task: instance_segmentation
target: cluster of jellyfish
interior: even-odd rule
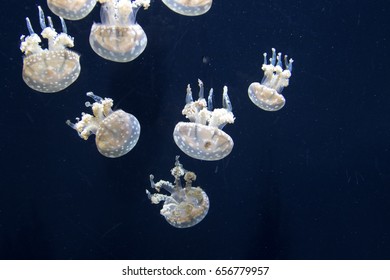
[[[102,58],[117,62],[128,62],[137,58],[146,48],[147,38],[143,29],[136,21],[136,14],[141,7],[148,10],[151,0],[48,0],[47,3],[51,11],[60,17],[62,32],[57,33],[50,15],[46,19],[42,8],[38,6],[39,20],[41,30],[40,37],[34,30],[28,16],[26,20],[29,36],[22,35],[20,48],[24,55],[22,75],[24,82],[33,90],[44,93],[53,93],[63,90],[75,82],[81,72],[79,54],[70,50],[74,45],[74,39],[68,34],[64,18],[70,20],[78,20],[87,16],[99,1],[101,5],[101,22],[92,25],[89,41],[92,48]],[[225,125],[234,123],[235,118],[233,114],[227,86],[222,87],[222,108],[213,108],[213,91],[211,87],[206,100],[203,82],[199,78],[198,83],[199,89],[198,98],[194,100],[190,84],[187,85],[184,107],[182,113],[188,121],[178,122],[173,131],[173,139],[179,149],[188,156],[195,159],[209,161],[221,160],[230,154],[234,145],[233,139],[223,129]],[[82,112],[81,118],[77,117],[74,123],[69,120],[65,123],[76,131],[81,139],[87,140],[93,133],[98,151],[104,156],[110,158],[117,158],[125,155],[135,147],[140,137],[141,127],[136,117],[120,109],[112,110],[114,102],[111,98],[98,96],[88,91],[87,96],[93,99],[94,103],[86,102],[85,107],[91,108],[92,114]],[[193,187],[192,183],[197,179],[194,172],[185,170],[176,155],[175,165],[171,171],[175,183],[162,180],[154,183],[154,176],[150,174],[150,186],[157,192],[153,194],[146,190],[147,198],[154,204],[164,203],[160,213],[170,225],[179,228],[186,228],[194,226],[204,219],[208,212],[210,203],[207,195],[201,187]],[[279,111],[286,103],[281,91],[289,85],[293,60],[273,50],[269,61],[265,52],[262,68],[264,75],[261,82],[253,82],[248,88],[248,96],[255,105],[266,111]],[[187,16],[200,16],[211,9],[212,0],[161,0],[165,5],[176,13]],[[42,38],[48,40],[47,49],[41,48]],[[181,177],[186,182],[183,188]],[[160,194],[162,189],[168,194]]]
[[[98,1],[101,5],[101,23],[93,23],[89,38],[90,45],[96,54],[107,60],[118,62],[129,62],[137,58],[145,49],[147,45],[147,37],[143,29],[136,21],[137,12],[141,8],[148,9],[150,5],[150,0],[48,0],[47,3],[50,10],[61,18],[62,32],[58,33],[54,27],[51,17],[47,17],[47,25],[43,10],[39,7],[39,19],[41,30],[41,37],[35,32],[29,18],[26,19],[29,36],[22,35],[20,48],[25,56],[23,62],[23,79],[30,88],[43,93],[53,93],[63,90],[75,82],[79,75],[81,69],[79,59],[79,54],[70,50],[74,45],[74,39],[68,35],[64,19],[71,20],[80,20],[87,16],[95,6]],[[212,0],[162,0],[164,4],[177,13],[188,16],[196,16],[204,14],[211,8]],[[48,40],[48,48],[44,50],[41,46],[42,38]]]

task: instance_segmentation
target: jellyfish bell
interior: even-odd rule
[[[137,142],[139,138],[140,132],[140,126],[138,120],[132,115],[122,110],[117,110],[108,116],[102,121],[100,126],[96,133],[95,139],[97,148],[99,152],[103,155],[107,157],[114,158],[122,156],[126,154],[133,149]]]
[[[285,68],[283,71],[282,57],[281,53],[276,54],[276,51],[273,47],[269,65],[267,62],[267,54],[264,52],[264,62],[261,69],[264,71],[264,76],[261,83],[255,82],[250,85],[248,89],[248,96],[253,103],[260,108],[266,111],[276,111],[281,109],[285,104],[285,98],[281,93],[285,87],[289,86],[289,79],[291,75],[293,59],[287,60],[287,54],[284,58]]]
[[[146,193],[152,204],[158,204],[163,201],[163,206],[160,213],[166,220],[169,224],[177,228],[189,228],[199,223],[204,219],[208,212],[210,204],[208,196],[202,188],[198,187],[193,187],[192,184],[196,179],[196,175],[194,172],[185,170],[179,160],[179,156],[176,156],[175,166],[171,171],[172,176],[175,178],[174,184],[167,181],[161,180],[155,184],[154,180],[154,176],[150,174],[150,184],[152,189],[156,190],[157,193],[152,194],[146,189]],[[170,194],[166,195],[160,193],[161,190],[164,190]],[[185,182],[185,187],[182,186],[181,177],[183,177]]]
[[[225,85],[223,92],[223,104],[224,108],[219,108],[213,109],[212,99],[213,95],[213,91],[211,88],[207,103],[204,97],[204,89],[202,80],[198,80],[199,84],[199,100],[193,101],[190,85],[187,86],[186,104],[182,112],[191,122],[180,122],[174,127],[173,137],[176,144],[184,153],[193,158],[203,160],[212,161],[219,160],[229,155],[233,148],[234,143],[231,137],[221,129],[227,124],[234,122],[234,117],[230,100],[227,93],[227,88]]]
[[[97,54],[105,59],[117,62],[128,62],[133,60],[139,56],[144,50],[147,44],[147,37],[143,29],[136,21],[136,15],[141,6],[146,10],[150,4],[150,0],[98,0],[101,4],[101,19],[102,23],[94,23],[91,29],[89,40],[91,47]]]
[[[177,145],[184,153],[193,158],[203,160],[212,161],[221,159],[229,155],[233,148],[234,143],[231,137],[223,131],[217,128],[195,123],[179,122],[175,127],[173,134],[174,140]]]
[[[212,0],[162,0],[162,1],[168,8],[177,13],[182,15],[189,16],[198,16],[204,14],[209,11],[212,5]]]
[[[86,107],[92,107],[93,115],[82,113],[82,119],[77,118],[77,123],[72,123],[68,120],[66,123],[78,132],[79,136],[85,140],[87,140],[92,133],[96,135],[95,140],[98,151],[103,155],[110,158],[116,158],[124,155],[134,148],[138,141],[140,134],[140,125],[136,117],[122,110],[118,110],[114,111],[111,109],[113,105],[113,100],[109,98],[102,98],[93,94],[92,92],[87,93],[87,95],[96,101],[92,104],[86,102]]]
[[[82,19],[88,15],[96,5],[97,0],[47,0],[47,4],[50,10],[56,15],[68,20],[78,20]]]
[[[47,17],[49,26],[46,26],[45,16],[42,9],[38,5],[40,24],[42,29],[41,36],[48,41],[48,48],[44,49],[40,46],[41,40],[40,36],[34,32],[29,18],[26,18],[27,27],[30,34],[29,36],[22,35],[20,49],[24,53],[23,64],[22,77],[25,83],[31,88],[37,91],[45,93],[52,93],[60,91],[66,88],[74,82],[79,76],[81,68],[79,60],[80,56],[67,48],[74,47],[74,39],[68,35],[65,22],[61,17],[62,32],[58,34],[54,28],[51,18]]]

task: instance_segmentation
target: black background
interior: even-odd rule
[[[133,62],[123,64],[107,61],[97,56],[90,48],[88,40],[91,23],[100,21],[98,5],[86,19],[67,23],[69,35],[76,37],[74,50],[81,54],[81,75],[75,83],[61,93],[45,94],[35,92],[26,86],[21,78],[22,54],[19,49],[19,36],[27,33],[24,17],[29,16],[35,29],[39,31],[37,4],[51,15],[44,1],[10,1],[1,8],[1,31],[0,172],[0,259],[388,259],[390,255],[390,142],[389,43],[388,4],[384,1],[291,1],[269,0],[215,1],[210,11],[201,17],[186,17],[173,13],[161,1],[153,0],[149,10],[139,12],[137,19],[148,35],[148,46],[142,55]],[[197,161],[182,154],[173,141],[172,132],[176,122],[186,120],[181,114],[188,82],[195,90],[198,78],[202,79],[207,89],[214,87],[216,106],[221,107],[222,86],[228,86],[236,122],[223,128],[235,141],[234,149],[227,158],[216,162]],[[93,137],[85,142],[64,123],[89,110],[84,107],[87,91],[114,99],[115,106],[135,115],[141,123],[141,137],[135,148],[127,156],[109,160],[98,153]],[[189,229],[178,229],[169,225],[159,213],[161,206],[151,205],[144,192],[149,185],[148,175],[152,173],[158,179],[172,180],[169,170],[173,166],[175,155],[180,155],[184,167],[197,173],[197,182],[208,194],[211,205],[209,213],[201,223]],[[249,84],[262,78],[262,55],[273,47],[295,59],[290,87],[283,90],[287,105],[279,112],[265,112],[253,105],[246,94]],[[59,19],[53,16],[55,24],[59,28]]]

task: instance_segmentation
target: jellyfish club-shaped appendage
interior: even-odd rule
[[[91,92],[87,92],[87,96],[92,98],[95,102],[92,104],[89,102],[84,103],[86,107],[92,107],[93,115],[82,113],[82,118],[76,118],[77,123],[71,123],[69,120],[65,122],[72,128],[76,130],[82,139],[87,140],[91,134],[95,134],[95,140],[98,151],[104,156],[111,158],[116,158],[124,155],[134,148],[140,136],[140,124],[136,117],[122,110],[112,110],[113,100],[109,98],[103,98],[95,95]]]
[[[44,49],[40,46],[41,40],[40,36],[34,32],[29,18],[26,18],[27,26],[30,35],[26,36],[22,34],[20,49],[24,54],[22,76],[25,83],[31,88],[37,91],[45,93],[52,93],[60,91],[66,88],[70,85],[78,78],[81,69],[79,61],[80,56],[67,48],[75,46],[73,38],[68,35],[66,25],[64,20],[60,18],[62,25],[62,33],[58,34],[54,28],[51,17],[47,17],[49,26],[46,26],[45,17],[42,9],[38,5],[40,25],[42,29],[41,36],[48,40],[48,48]]]
[[[289,79],[291,76],[293,59],[288,59],[287,55],[284,56],[285,69],[283,70],[282,54],[280,53],[276,54],[276,50],[272,47],[272,56],[267,65],[267,53],[263,54],[264,58],[264,62],[261,69],[265,72],[261,83],[255,82],[250,85],[248,89],[248,95],[252,102],[257,106],[266,111],[276,111],[281,109],[285,104],[285,98],[281,93],[283,89],[289,85]]]
[[[88,15],[96,5],[97,0],[47,0],[48,7],[56,15],[68,20],[78,20],[82,19]]]
[[[198,16],[204,14],[209,11],[212,5],[212,0],[162,0],[163,3],[169,8],[173,11],[179,14],[187,16]]]
[[[193,158],[203,160],[212,161],[219,160],[230,154],[234,145],[232,138],[221,129],[228,123],[234,123],[234,116],[232,112],[232,106],[227,92],[228,90],[225,85],[223,89],[223,108],[219,108],[213,109],[213,89],[210,90],[207,103],[204,97],[204,88],[202,80],[198,80],[200,90],[198,100],[193,101],[192,92],[189,84],[187,87],[186,104],[182,112],[191,122],[179,122],[175,127],[173,134],[174,140],[177,145],[184,153]]]
[[[159,204],[160,202],[164,202],[163,207],[160,212],[165,218],[168,223],[177,228],[189,228],[201,222],[208,213],[210,203],[207,194],[199,187],[193,187],[192,182],[196,180],[196,174],[193,172],[185,170],[179,160],[179,156],[176,156],[175,167],[171,171],[172,176],[175,178],[174,184],[167,181],[161,180],[155,184],[154,180],[154,176],[150,174],[150,180],[151,188],[157,191],[157,193],[152,194],[146,189],[146,193],[152,204]],[[169,193],[169,195],[160,194],[161,189],[163,189]],[[185,182],[185,187],[182,186],[181,177],[183,177]]]
[[[118,62],[128,62],[137,58],[144,50],[147,44],[147,36],[142,28],[136,21],[136,15],[141,6],[146,10],[150,4],[150,0],[98,0],[101,4],[101,19],[102,23],[94,23],[91,29],[89,40],[92,49],[100,56],[108,60]]]

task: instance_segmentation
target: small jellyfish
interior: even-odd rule
[[[74,124],[67,120],[66,123],[78,132],[79,136],[85,140],[92,134],[96,135],[95,140],[98,151],[103,155],[110,158],[116,158],[124,155],[134,148],[140,136],[140,124],[136,117],[122,110],[118,110],[114,111],[111,109],[113,105],[113,100],[109,98],[102,98],[93,94],[92,92],[88,92],[87,95],[96,101],[92,104],[89,102],[84,103],[86,107],[92,107],[93,115],[82,113],[82,118],[76,118],[77,122]]]
[[[92,10],[95,7],[97,0],[47,0],[48,7],[52,12],[58,16],[62,17],[69,20],[79,20],[87,16]]]
[[[179,14],[187,16],[196,16],[204,14],[211,8],[212,4],[212,0],[162,0],[163,3],[169,8],[173,11]]]
[[[49,26],[46,26],[45,17],[42,9],[38,5],[40,25],[42,29],[41,36],[48,40],[48,49],[44,49],[40,46],[41,38],[34,31],[28,16],[26,19],[29,36],[22,35],[20,49],[25,55],[23,61],[23,67],[22,76],[25,83],[31,88],[37,91],[47,93],[51,93],[60,91],[66,88],[70,85],[78,78],[81,69],[79,61],[80,56],[66,47],[74,47],[74,39],[68,35],[66,25],[64,20],[60,18],[62,25],[62,33],[58,34],[54,28],[51,17],[47,17]]]
[[[267,54],[264,52],[264,62],[261,69],[265,72],[261,83],[255,82],[250,85],[248,89],[248,95],[252,102],[257,106],[266,111],[276,111],[281,109],[285,104],[285,98],[281,93],[283,89],[289,85],[289,79],[291,76],[293,59],[288,60],[287,54],[284,58],[285,70],[283,70],[282,56],[281,52],[276,55],[276,50],[272,47],[272,56],[268,65],[267,62]]]
[[[146,194],[153,204],[157,204],[163,201],[164,202],[163,207],[160,211],[161,215],[163,215],[168,223],[177,228],[188,228],[194,226],[204,219],[208,212],[209,208],[209,199],[206,193],[199,187],[192,187],[192,182],[196,180],[196,174],[193,172],[185,170],[179,160],[179,156],[176,156],[175,167],[171,170],[171,174],[174,176],[175,180],[174,184],[167,181],[161,180],[155,184],[154,180],[154,176],[150,174],[150,180],[151,188],[155,189],[158,193],[151,194],[147,189]],[[159,193],[161,189],[163,189],[171,194],[169,195],[164,195]],[[184,177],[185,185],[183,189],[180,177]]]
[[[100,10],[102,24],[94,23],[91,29],[89,40],[91,47],[97,54],[105,59],[117,62],[128,62],[133,60],[139,56],[144,50],[147,44],[147,37],[143,29],[136,21],[136,16],[137,12],[141,6],[146,10],[150,4],[150,0],[98,0],[102,5]]]
[[[177,145],[184,153],[193,158],[203,160],[212,161],[219,160],[229,155],[232,150],[234,143],[231,137],[221,129],[228,123],[234,123],[234,116],[232,112],[232,106],[227,92],[228,90],[225,85],[223,89],[223,108],[218,108],[213,110],[213,89],[210,89],[207,103],[204,97],[204,88],[202,80],[198,80],[200,90],[198,100],[193,101],[190,85],[187,85],[186,104],[182,112],[191,122],[179,122],[175,127],[173,134],[174,140]]]

